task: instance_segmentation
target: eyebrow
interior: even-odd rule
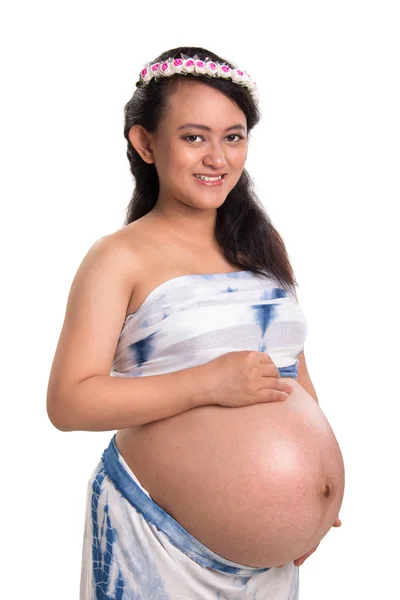
[[[178,130],[189,128],[195,128],[200,129],[206,131],[212,131],[210,127],[201,124],[191,123],[186,123],[178,128]],[[241,124],[236,124],[234,125],[229,127],[225,130],[226,132],[231,130],[238,129],[245,131],[246,131],[246,128]]]

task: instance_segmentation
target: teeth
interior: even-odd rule
[[[215,181],[223,178],[221,177],[223,176],[214,177],[210,177],[198,175],[195,175],[195,177],[206,181]]]

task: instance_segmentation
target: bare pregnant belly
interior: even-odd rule
[[[170,418],[117,432],[116,442],[122,456],[154,501],[158,504],[195,537],[219,555],[238,563],[255,567],[273,567],[295,560],[320,542],[330,529],[340,510],[344,491],[344,467],[341,452],[334,434],[320,407],[294,378],[281,378],[295,384],[295,389],[284,402],[267,402],[236,408],[208,405],[195,408]]]

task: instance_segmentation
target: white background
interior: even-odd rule
[[[114,432],[60,432],[51,425],[46,412],[46,388],[72,279],[83,257],[96,239],[121,227],[132,188],[123,133],[123,106],[129,100],[142,65],[163,51],[181,45],[200,45],[235,62],[258,81],[263,118],[252,134],[247,167],[273,223],[284,238],[299,285],[298,296],[309,326],[305,349],[309,371],[323,409],[341,446],[346,468],[346,492],[340,515],[343,527],[332,529],[300,570],[300,600],[385,599],[398,594],[399,484],[399,251],[397,210],[400,198],[399,169],[400,150],[399,33],[398,2],[339,0],[332,2],[158,3],[85,1],[49,2],[6,2],[1,11],[1,167],[3,307],[1,312],[3,345],[2,409],[2,598],[77,599],[87,480]]]

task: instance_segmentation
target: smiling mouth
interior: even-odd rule
[[[194,178],[195,177],[198,179],[205,181],[210,181],[210,182],[222,180],[225,176],[227,174],[223,174],[219,176],[203,176],[194,174]]]

